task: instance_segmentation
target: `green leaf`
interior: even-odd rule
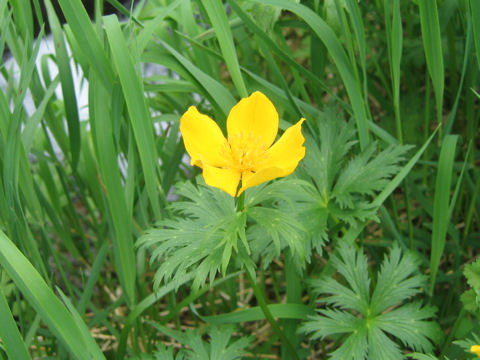
[[[118,20],[114,15],[104,17],[104,22],[108,40],[111,47],[113,60],[117,71],[125,100],[131,124],[135,137],[136,143],[140,158],[148,195],[150,203],[157,219],[161,218],[161,213],[158,199],[159,195],[164,196],[157,177],[157,171],[158,164],[154,139],[153,124],[145,101],[145,97],[141,79],[137,73]]]
[[[442,120],[444,85],[444,71],[442,45],[439,20],[436,0],[418,0],[420,15],[420,20],[422,32],[422,37],[427,65],[428,70],[433,84],[437,109],[437,118],[440,123]]]
[[[138,246],[144,246],[150,248],[152,252],[151,262],[162,261],[155,274],[155,287],[158,287],[163,280],[180,284],[186,276],[193,275],[193,287],[198,288],[205,285],[208,277],[211,283],[219,271],[225,274],[233,252],[239,252],[239,246],[245,246],[245,214],[237,213],[233,198],[229,195],[218,189],[201,184],[196,187],[190,183],[185,183],[177,187],[177,194],[185,199],[174,202],[170,207],[176,216],[172,219],[165,219],[158,223],[158,228],[149,230],[143,237],[139,239]]]
[[[318,297],[317,302],[328,305],[318,309],[319,315],[313,316],[300,327],[300,331],[313,334],[313,339],[343,335],[339,347],[329,354],[332,359],[346,360],[353,359],[403,359],[400,343],[406,348],[427,352],[433,349],[432,342],[438,342],[442,335],[439,325],[429,320],[434,317],[436,309],[429,306],[422,307],[419,301],[406,303],[408,299],[418,293],[425,284],[425,278],[417,274],[417,261],[408,254],[402,255],[398,246],[394,246],[389,255],[385,257],[372,292],[367,259],[364,253],[343,242],[338,247],[338,256],[331,256],[331,262],[340,275],[346,280],[343,284],[331,276],[311,281],[314,293],[328,296]]]
[[[362,149],[366,147],[370,141],[368,130],[368,116],[366,110],[366,106],[359,86],[355,79],[353,67],[345,51],[336,35],[324,20],[319,17],[316,13],[307,7],[301,4],[297,4],[284,0],[256,0],[256,2],[277,6],[293,12],[306,22],[323,42],[331,55],[343,81],[351,102],[357,126],[359,139]]]
[[[234,84],[239,95],[243,98],[249,95],[246,88],[241,72],[230,27],[226,13],[221,0],[202,0],[202,3],[206,11],[211,22],[219,43],[221,51],[228,69],[232,78]]]
[[[6,270],[28,302],[40,316],[53,334],[72,355],[75,359],[102,359],[101,351],[96,344],[84,323],[80,327],[78,322],[81,321],[78,317],[71,314],[54,294],[34,267],[3,232],[0,231],[0,263]]]
[[[465,265],[464,274],[466,278],[468,283],[476,292],[480,294],[480,258],[477,258],[476,261],[470,264]]]
[[[207,332],[210,342],[205,341],[202,333],[197,330],[189,330],[182,332],[170,329],[152,322],[151,324],[158,330],[169,337],[174,339],[182,345],[182,349],[178,353],[175,359],[202,360],[237,360],[242,359],[252,339],[251,337],[241,337],[237,339],[233,339],[233,335],[235,331],[235,327],[230,325],[218,326],[212,326],[208,328]],[[173,354],[163,347],[159,351],[154,354],[156,359],[169,359],[173,359]],[[157,357],[161,354],[162,357]]]
[[[31,358],[28,352],[27,347],[20,333],[12,314],[3,290],[0,287],[0,317],[2,320],[2,326],[0,326],[0,337],[5,348],[6,353],[10,359],[26,360],[30,360]]]
[[[318,214],[318,223],[325,229],[326,219],[330,216],[356,226],[358,221],[376,220],[376,208],[370,197],[384,190],[390,183],[389,178],[401,170],[399,164],[403,159],[410,146],[392,145],[383,151],[378,153],[376,149],[377,143],[371,143],[365,149],[358,154],[353,152],[355,131],[353,123],[344,123],[340,116],[328,107],[325,111],[325,118],[318,119],[318,136],[307,136],[307,151],[304,163],[304,170],[299,171],[300,176],[305,179],[312,180],[317,190],[309,195],[304,201],[310,204],[310,211]],[[317,219],[311,216],[303,218],[308,222],[309,218]],[[307,226],[308,230],[315,230],[311,226]],[[322,229],[315,229],[317,234]]]
[[[438,163],[438,167],[435,185],[435,189],[433,215],[433,226],[431,244],[430,271],[431,272],[430,281],[430,295],[432,295],[434,288],[441,257],[443,253],[446,241],[447,230],[450,219],[449,203],[451,188],[451,183],[456,145],[458,139],[458,135],[447,135],[443,140]]]

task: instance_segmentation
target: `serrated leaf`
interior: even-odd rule
[[[219,271],[225,274],[233,252],[238,252],[238,247],[246,245],[244,232],[246,217],[244,213],[237,213],[233,198],[217,189],[205,186],[201,183],[197,187],[190,183],[186,183],[179,186],[177,192],[184,199],[172,203],[171,210],[177,215],[172,219],[165,219],[158,224],[158,228],[149,230],[139,241],[136,245],[151,248],[151,262],[161,262],[156,272],[154,279],[154,286],[157,287],[164,281],[181,284],[183,278],[191,274],[193,275],[193,288],[203,287],[208,278],[212,282]]]
[[[333,336],[337,338],[339,334],[344,334],[339,347],[333,350],[329,355],[331,359],[371,359],[375,360],[392,359],[403,359],[401,344],[405,347],[418,351],[431,351],[433,347],[432,342],[438,343],[443,335],[438,324],[430,320],[435,314],[436,309],[429,306],[422,307],[421,302],[405,303],[406,300],[418,293],[425,282],[425,278],[417,273],[417,260],[409,253],[403,254],[396,245],[384,259],[377,278],[377,283],[372,294],[367,258],[363,252],[343,243],[338,246],[338,256],[334,255],[330,260],[333,266],[345,281],[341,283],[334,278],[329,277],[311,281],[314,292],[320,294],[317,302],[326,303],[328,307],[318,310],[319,315],[312,317],[300,327],[300,331],[313,334],[313,339]]]
[[[306,145],[308,150],[305,157],[303,169],[298,172],[301,177],[313,182],[315,191],[308,190],[310,193],[303,206],[309,211],[309,216],[304,216],[305,221],[313,223],[316,219],[312,214],[319,213],[318,222],[323,228],[317,241],[322,244],[328,239],[325,231],[329,217],[334,218],[336,223],[341,222],[346,223],[352,227],[356,227],[358,222],[364,222],[370,220],[379,221],[376,213],[378,207],[372,201],[372,197],[384,189],[389,183],[389,178],[400,170],[399,164],[403,160],[403,156],[410,147],[408,146],[392,145],[381,152],[377,152],[377,143],[372,143],[361,152],[356,154],[353,147],[356,143],[355,136],[355,128],[353,122],[347,123],[342,120],[342,115],[327,107],[325,111],[326,118],[320,118],[317,124],[319,131],[313,136],[307,136]],[[310,230],[312,226],[307,225],[306,229]]]
[[[474,290],[473,289],[469,289],[462,294],[460,298],[466,310],[472,312],[476,312],[478,309],[478,305],[477,296]]]
[[[376,192],[382,190],[388,182],[388,178],[397,172],[399,169],[398,163],[403,159],[402,155],[411,147],[407,146],[396,146],[392,145],[377,155],[373,156],[376,151],[376,143],[372,142],[363,152],[349,162],[339,176],[333,191],[332,195],[339,203],[343,207],[354,208],[354,201],[353,194],[372,195]]]
[[[208,334],[210,341],[208,342],[204,340],[200,331],[192,330],[188,330],[185,332],[176,331],[162,326],[152,322],[153,326],[168,336],[173,338],[182,344],[183,348],[178,353],[175,360],[187,359],[190,360],[237,360],[242,358],[251,341],[251,337],[241,337],[237,339],[232,339],[235,329],[232,325],[216,326],[208,327]],[[160,347],[158,351],[154,355],[156,359],[173,359],[172,352],[164,347]],[[164,355],[168,357],[163,358]]]
[[[381,267],[378,275],[377,284],[373,293],[370,306],[373,313],[378,314],[408,297],[415,295],[426,282],[426,277],[419,274],[414,274],[417,270],[419,260],[411,253],[406,253],[402,256],[400,248],[395,245],[392,249],[389,257],[385,256],[384,260]]]
[[[465,265],[464,274],[466,278],[468,283],[474,290],[477,294],[480,294],[480,259],[479,257],[476,261],[470,264]]]

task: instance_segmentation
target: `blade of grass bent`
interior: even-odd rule
[[[82,51],[86,56],[82,57],[87,60],[90,67],[94,69],[103,81],[104,85],[108,90],[112,86],[115,77],[100,40],[90,19],[81,1],[79,0],[58,0],[59,4],[71,30],[71,33],[75,38],[79,46],[77,49]]]
[[[236,102],[232,95],[230,93],[222,84],[199,69],[189,60],[165,42],[159,41],[162,46],[177,59],[178,62],[183,65],[188,72],[197,80],[215,102],[218,104],[225,116],[228,114],[231,108]]]
[[[452,176],[456,144],[458,139],[458,135],[447,135],[443,140],[438,163],[438,167],[435,188],[433,216],[433,226],[431,244],[430,271],[430,286],[429,293],[432,297],[435,284],[437,272],[440,265],[440,260],[445,246],[447,229],[450,219],[449,202]]]
[[[5,348],[6,353],[10,359],[27,360],[31,359],[26,346],[19,331],[16,323],[13,317],[2,289],[0,287],[0,317],[2,320],[2,324],[0,327],[0,337]]]
[[[278,45],[274,42],[270,36],[262,30],[240,6],[233,0],[228,0],[228,2],[239,17],[250,30],[254,32],[257,36],[269,49],[283,60],[283,61],[303,75],[309,80],[314,82],[315,86],[319,86],[324,91],[334,98],[347,109],[347,111],[351,112],[350,106],[343,101],[338,95],[331,91],[331,89],[324,84],[321,78],[301,65]],[[242,71],[247,72],[245,68],[242,68]]]
[[[383,203],[386,199],[400,184],[405,178],[420,158],[430,143],[440,127],[437,128],[431,135],[420,149],[416,153],[398,173],[381,192],[377,196],[372,203],[373,206],[378,209]],[[366,225],[366,221],[362,223],[360,223],[355,227],[350,228],[346,234],[344,235],[342,239],[347,242],[352,243],[357,237]]]
[[[74,319],[61,302],[54,294],[34,267],[5,234],[0,230],[0,262],[28,302],[42,318],[42,319],[54,335],[76,359],[84,360],[97,359],[92,354],[86,351],[90,347],[85,343],[84,339],[92,335],[88,332],[86,333],[77,327]]]
[[[190,308],[202,321],[213,324],[238,323],[243,322],[256,321],[265,319],[265,316],[259,306],[254,307],[242,310],[235,311],[230,313],[211,316],[201,316],[192,305]],[[288,319],[297,319],[306,320],[310,316],[314,315],[315,311],[306,305],[289,303],[285,304],[273,304],[267,305],[273,316],[277,318]]]

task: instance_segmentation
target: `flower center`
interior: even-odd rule
[[[234,169],[242,173],[255,171],[266,158],[266,152],[267,148],[260,137],[251,133],[241,132],[233,135],[234,136],[229,136],[228,142],[225,143],[224,152],[224,156],[226,160],[226,168]]]

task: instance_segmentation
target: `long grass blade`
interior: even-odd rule
[[[229,23],[221,0],[202,0],[202,3],[214,28],[227,68],[228,68],[234,84],[240,97],[247,97],[248,93],[241,73]]]
[[[113,15],[104,17],[104,22],[108,40],[111,47],[113,60],[119,77],[127,107],[130,122],[133,129],[138,150],[140,157],[150,203],[157,219],[162,217],[158,200],[159,194],[163,199],[165,205],[165,195],[157,178],[158,163],[157,158],[153,135],[153,124],[145,101],[145,97],[141,81],[136,71],[123,34],[116,16]]]
[[[437,114],[437,120],[440,124],[442,121],[443,102],[444,84],[444,70],[442,46],[439,19],[436,0],[418,0],[422,33],[422,38],[424,47],[427,66],[433,85],[435,95]]]
[[[477,61],[480,69],[480,2],[476,0],[470,0],[471,17],[472,21],[474,38],[476,55]]]
[[[0,317],[2,320],[2,324],[0,327],[0,337],[1,338],[7,354],[10,359],[27,360],[31,359],[26,346],[19,331],[16,323],[13,317],[2,289],[0,287]]]
[[[93,358],[98,359],[98,357],[88,351],[92,347],[91,343],[87,344],[85,339],[91,336],[89,332],[85,333],[85,330],[78,327],[74,319],[62,303],[54,294],[34,267],[3,232],[0,231],[0,263],[10,276],[29,303],[42,318],[56,338],[61,342],[74,358],[81,360],[89,360]],[[101,351],[98,348],[97,355]]]
[[[429,294],[433,294],[437,273],[439,269],[440,261],[442,255],[445,247],[447,228],[450,221],[450,216],[449,203],[451,188],[451,183],[456,145],[458,139],[458,135],[447,135],[443,140],[438,163],[438,167],[435,188],[433,215],[433,226],[431,244],[430,269],[430,285]]]
[[[59,21],[50,1],[46,0],[45,4],[47,11],[50,27],[52,32],[55,45],[56,55],[56,61],[60,77],[68,129],[72,168],[76,169],[80,154],[81,139],[78,109],[71,69],[70,62],[63,36],[63,32]]]
[[[77,50],[81,51],[85,60],[88,61],[89,66],[95,70],[102,80],[104,85],[110,90],[115,78],[109,61],[103,48],[102,43],[81,1],[79,0],[58,0],[64,15],[68,22],[72,34],[75,38],[78,44]],[[88,72],[86,68],[83,72]]]
[[[351,102],[358,130],[360,144],[362,149],[366,147],[370,140],[368,130],[368,117],[362,94],[354,75],[352,68],[354,66],[349,60],[339,40],[333,31],[327,23],[310,9],[303,5],[294,3],[284,0],[262,0],[262,3],[280,7],[293,12],[305,21],[323,42],[331,55],[343,81]],[[255,0],[256,2],[260,2],[260,0]]]
[[[131,307],[135,301],[135,258],[132,235],[132,223],[123,194],[122,179],[118,165],[117,155],[115,148],[113,136],[112,111],[109,106],[112,101],[111,96],[99,81],[98,77],[91,73],[90,78],[89,99],[90,97],[90,117],[92,121],[92,129],[95,140],[96,147],[100,171],[105,186],[107,202],[109,207],[114,231],[114,238],[113,243],[116,268],[120,282],[124,290],[127,302]]]

